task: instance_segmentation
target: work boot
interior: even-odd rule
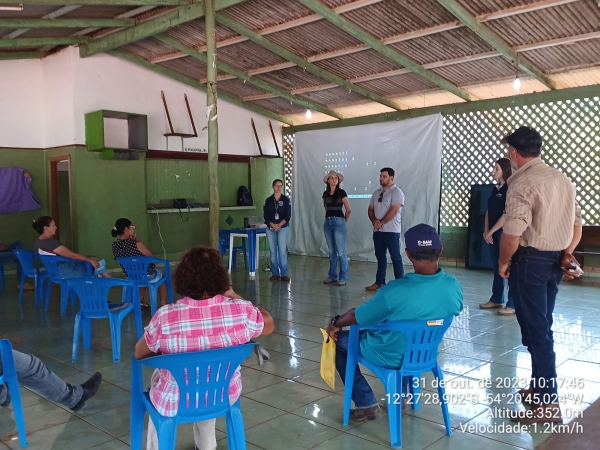
[[[381,416],[383,412],[379,405],[374,406],[369,408],[364,408],[351,410],[350,415],[350,420],[357,422],[362,422],[366,420],[375,420]]]
[[[366,287],[365,286],[365,290],[371,292],[376,291],[381,288],[381,285],[376,284],[374,283],[373,285]]]
[[[504,306],[500,303],[497,303],[489,301],[483,304],[479,304],[479,308],[482,309],[494,309],[501,308]]]

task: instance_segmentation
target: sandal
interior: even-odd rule
[[[150,306],[148,304],[141,301],[140,302],[140,306],[142,310],[149,310],[150,308]]]

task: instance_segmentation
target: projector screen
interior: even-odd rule
[[[395,169],[395,183],[405,194],[405,204],[402,208],[402,236],[408,228],[419,223],[425,223],[438,228],[441,174],[442,130],[442,115],[433,115],[401,121],[324,130],[299,132],[295,135],[292,189],[292,205],[291,236],[289,250],[293,253],[315,256],[328,256],[328,250],[323,231],[325,213],[322,196],[326,187],[322,178],[332,169],[344,175],[344,180],[341,186],[348,194],[352,213],[347,226],[346,249],[350,259],[375,261],[373,242],[373,228],[366,212],[373,192],[379,188],[379,172],[384,166]]]

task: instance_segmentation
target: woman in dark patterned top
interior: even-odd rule
[[[129,219],[123,218],[119,218],[116,222],[111,232],[111,236],[119,238],[112,244],[113,257],[116,259],[127,257],[139,257],[143,256],[152,257],[153,255],[137,237],[135,227]],[[148,269],[148,277],[150,283],[156,282],[162,278],[162,272],[153,265],[150,265]],[[167,292],[165,283],[158,288],[160,300],[160,306],[166,305]],[[140,288],[140,298],[144,298],[146,288]],[[126,270],[122,267],[124,273],[127,275]],[[145,307],[149,305],[143,304]]]
[[[328,278],[323,282],[326,284],[334,283],[341,287],[348,282],[348,271],[349,267],[346,249],[346,224],[351,214],[350,206],[347,194],[340,186],[344,178],[342,174],[331,170],[324,178],[323,180],[327,187],[322,196],[326,213],[325,215],[324,232],[329,251],[329,258],[330,264]],[[339,275],[337,270],[338,260],[340,266]]]

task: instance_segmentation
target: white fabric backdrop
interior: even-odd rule
[[[289,248],[292,253],[320,256],[328,256],[328,249],[323,232],[324,212],[322,197],[325,187],[322,177],[332,169],[342,173],[345,178],[342,186],[349,196],[352,213],[347,228],[347,254],[351,259],[375,261],[372,237],[373,230],[367,214],[371,194],[379,187],[379,171],[384,167],[392,167],[395,171],[395,182],[405,193],[406,198],[402,213],[402,236],[408,228],[419,223],[426,223],[437,228],[439,215],[442,139],[442,116],[438,114],[400,121],[333,129],[300,132],[295,134],[292,194],[291,238]]]

